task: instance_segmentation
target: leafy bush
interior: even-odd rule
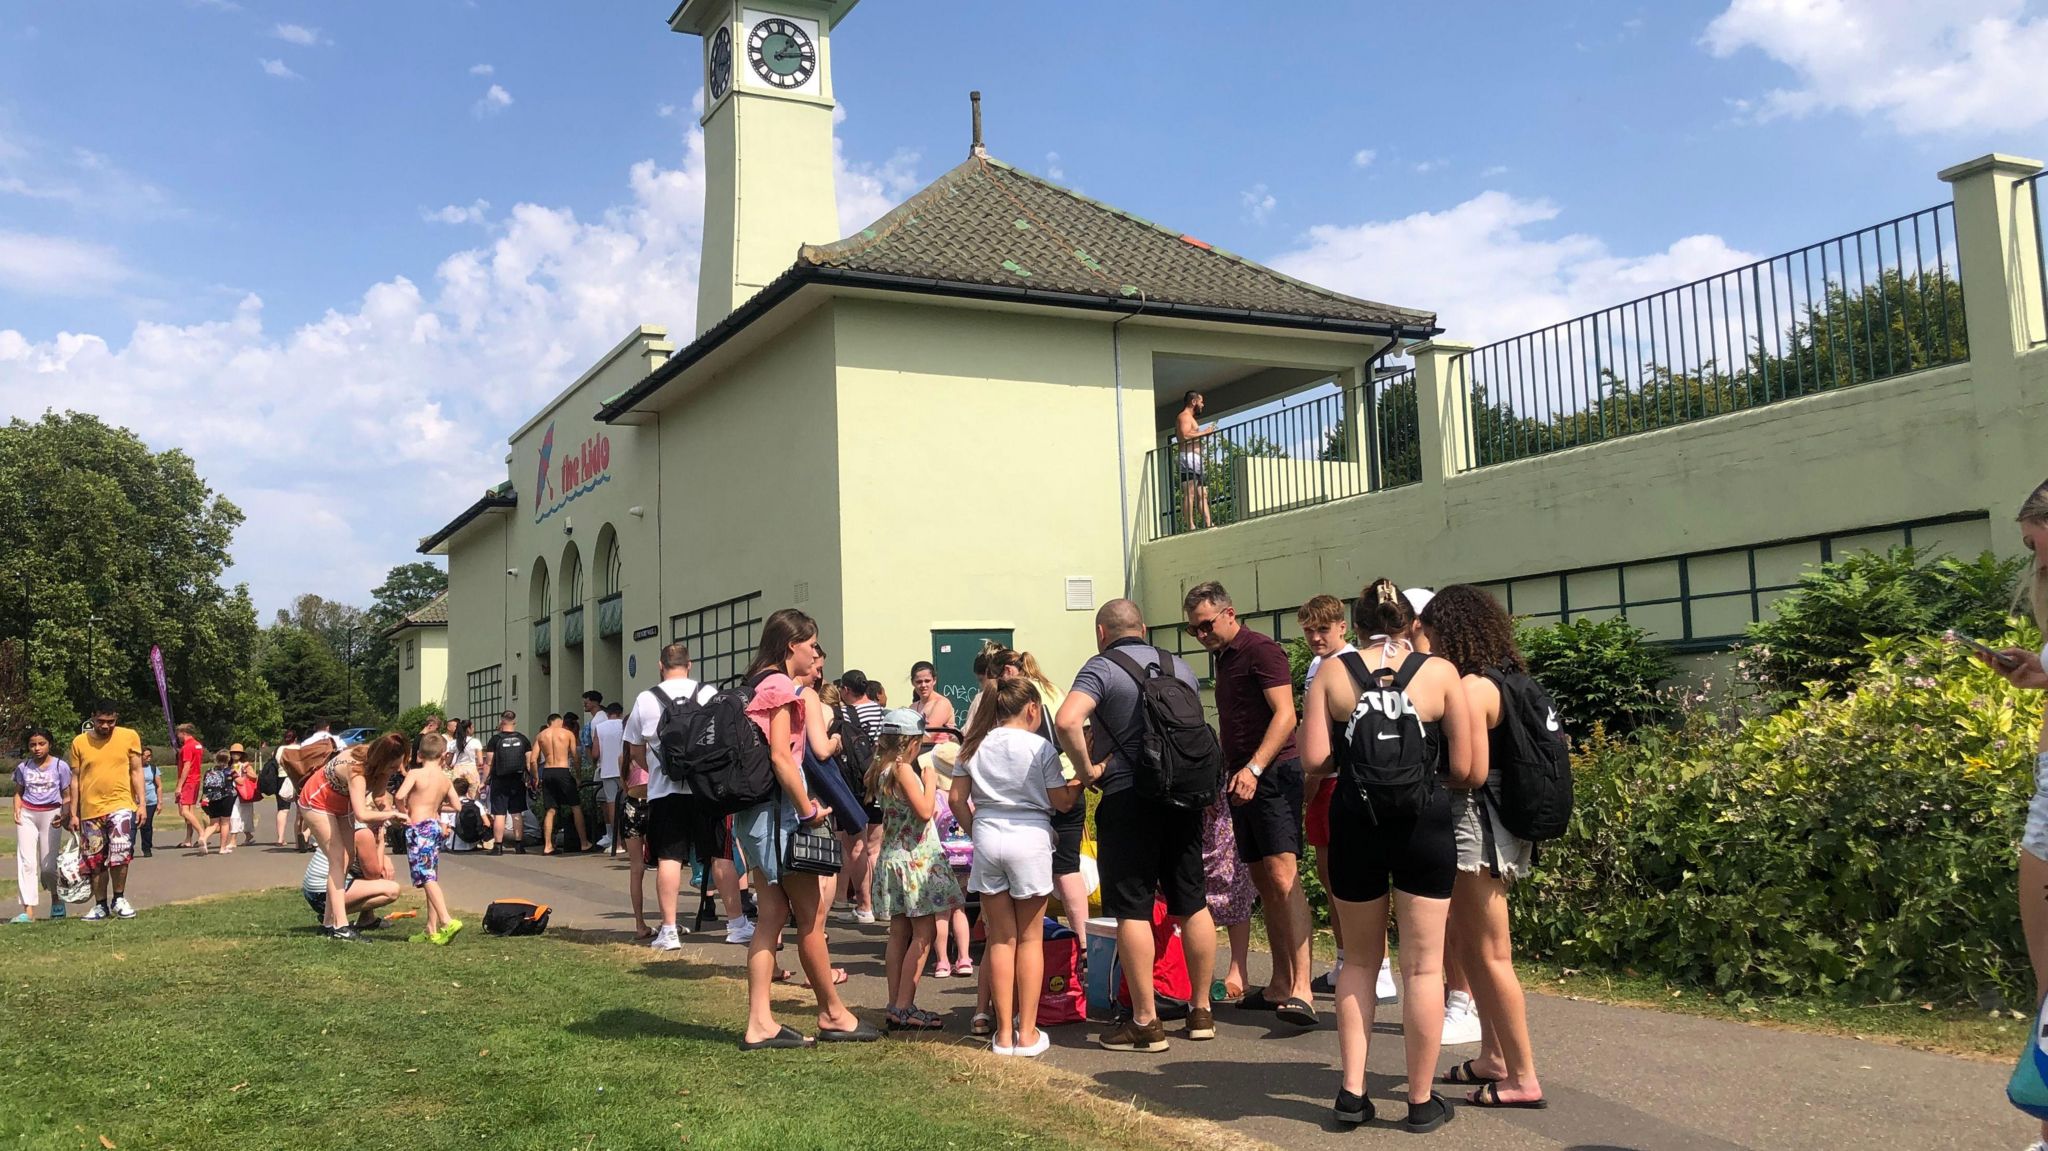
[[[1973,999],[2031,1006],[2031,977],[2017,915],[2013,857],[2032,790],[2034,737],[2042,717],[2042,694],[2017,690],[1950,644],[1914,637],[1873,641],[1840,696],[1818,686],[1789,709],[1722,731],[1703,718],[1673,731],[1648,731],[1628,743],[1597,733],[1574,754],[1578,799],[1568,837],[1544,847],[1539,868],[1511,899],[1518,945],[1531,954],[1573,965],[1623,966],[1713,988],[1728,998],[1821,994],[1858,1000]],[[2037,633],[1987,628],[1985,639],[2033,647]]]
[[[1596,727],[1621,735],[1670,718],[1673,706],[1657,687],[1674,673],[1673,661],[1660,649],[1651,645],[1646,632],[1620,618],[1597,622],[1579,620],[1541,628],[1519,627],[1518,641],[1534,676],[1556,700],[1562,722],[1575,741],[1586,740]]]
[[[418,705],[401,713],[394,722],[393,729],[409,736],[418,734],[429,717],[447,719],[441,704],[429,702]]]
[[[1948,556],[1927,561],[1917,549],[1899,546],[1883,554],[1859,551],[1803,572],[1796,590],[1775,604],[1774,618],[1752,625],[1739,662],[1743,676],[1761,689],[1770,705],[1783,708],[1801,699],[1810,683],[1824,684],[1829,694],[1840,695],[1866,658],[1865,648],[1873,638],[1933,636],[1951,628],[1973,635],[2003,631],[2024,559],[2001,560],[1988,551],[1969,561]]]

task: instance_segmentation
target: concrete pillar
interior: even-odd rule
[[[1473,345],[1439,338],[1410,348],[1415,362],[1421,483],[1440,489],[1445,479],[1474,467],[1470,430],[1471,383],[1469,357]]]
[[[2021,189],[2016,196],[2016,182],[2043,170],[2041,161],[1994,153],[1942,170],[1938,177],[1953,186],[1958,251],[1963,277],[1965,306],[1972,362],[1982,363],[1987,356],[2007,360],[2048,335],[2043,329],[2041,258],[2031,196]]]

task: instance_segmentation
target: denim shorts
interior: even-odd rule
[[[783,795],[739,812],[733,817],[732,836],[743,866],[758,876],[760,882],[774,884],[780,881],[780,862],[785,846],[799,824],[795,809]]]

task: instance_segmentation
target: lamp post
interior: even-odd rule
[[[97,614],[89,614],[87,619],[88,629],[88,694],[91,698],[91,705],[96,707],[99,696],[97,687],[96,666],[96,624],[101,621]]]
[[[357,626],[351,623],[345,631],[346,641],[344,652],[345,676],[345,691],[343,705],[345,726],[353,726],[353,660],[355,652],[357,632]]]

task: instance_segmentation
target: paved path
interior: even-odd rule
[[[2018,1149],[2028,1145],[2031,1124],[2003,1101],[2004,1066],[1862,1042],[1535,995],[1529,1009],[1552,1108],[1544,1112],[1486,1112],[1464,1107],[1438,1144],[1482,1151],[1567,1148],[1573,1151],[1808,1151],[1815,1148]],[[1219,1038],[1209,1043],[1176,1040],[1164,1055],[1116,1054],[1093,1046],[1094,1026],[1051,1029],[1055,1045],[1050,1062],[1092,1080],[1108,1096],[1201,1115],[1287,1149],[1406,1145],[1394,1129],[1335,1132],[1326,1122],[1338,1051],[1331,1010],[1320,1029],[1307,1033],[1225,1009],[1218,1012]],[[444,879],[454,906],[476,908],[497,897],[530,897],[553,905],[555,926],[630,934],[622,865],[599,857],[549,859],[444,855]],[[305,856],[260,846],[224,859],[164,851],[137,866],[130,890],[144,913],[165,901],[298,882]],[[833,954],[851,972],[848,1001],[864,1008],[880,1003],[883,930],[834,921]],[[1370,1059],[1370,1095],[1398,1117],[1402,1065],[1397,1008],[1384,1008]],[[958,979],[925,981],[922,1004],[947,1015],[954,1034],[964,1034],[972,1011],[973,985]],[[738,968],[743,954],[719,940],[688,946],[680,957]]]

